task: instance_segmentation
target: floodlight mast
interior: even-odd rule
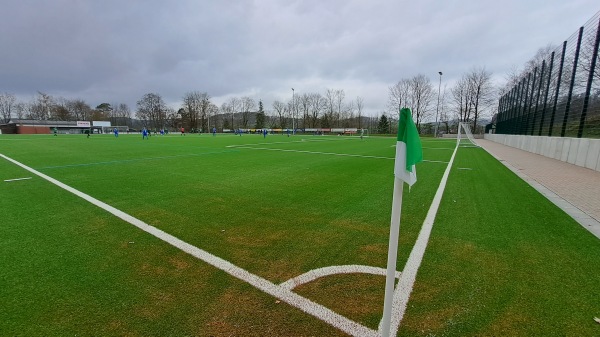
[[[437,138],[438,134],[438,114],[439,110],[440,94],[441,84],[442,72],[440,71],[438,72],[439,76],[438,97],[437,101],[436,114],[435,129],[434,134],[434,138]]]
[[[295,104],[295,92],[294,88],[291,88],[293,93],[293,98],[292,105],[291,110],[292,108],[291,114],[292,112],[292,121],[293,133],[295,136],[295,118],[294,109],[293,111]]]

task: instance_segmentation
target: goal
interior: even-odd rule
[[[459,124],[458,131],[458,135],[457,137],[459,142],[461,139],[461,128],[464,133],[471,144],[465,146],[478,147],[479,147],[471,131],[469,123],[465,123],[461,122]]]
[[[107,133],[113,133],[113,132],[115,128],[117,129],[119,133],[124,134],[127,132],[128,128],[127,126],[103,126],[102,128],[102,132],[106,134]]]

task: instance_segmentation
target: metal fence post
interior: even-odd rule
[[[540,125],[538,133],[538,137],[542,135],[542,131],[544,120],[546,115],[547,103],[550,87],[550,85],[552,74],[555,52],[552,52],[550,62],[548,73],[548,80],[546,86],[545,95],[544,99],[543,110],[541,118]]]
[[[577,68],[580,49],[581,42],[583,33],[584,27],[581,27],[579,31],[578,40],[576,47],[575,55],[573,63],[573,67],[571,81],[568,95],[567,100],[561,131],[561,137],[565,137],[566,128],[568,120],[568,116],[570,111],[570,107],[572,98],[573,88],[574,88],[576,72]]]
[[[562,50],[561,59],[558,75],[555,94],[553,106],[550,123],[548,134],[548,136],[552,136],[552,132],[554,123],[557,106],[558,99],[561,83],[564,64],[564,60],[566,52],[567,41],[564,41]]]
[[[586,89],[582,111],[580,119],[577,137],[580,138],[582,137],[587,113],[588,109],[591,90],[598,55],[598,51],[600,43],[600,20],[599,20],[594,47],[590,68]]]

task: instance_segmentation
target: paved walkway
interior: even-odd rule
[[[507,146],[487,140],[482,139],[477,141],[479,145],[527,182],[577,221],[597,237],[600,238],[600,172],[578,166],[529,152]]]

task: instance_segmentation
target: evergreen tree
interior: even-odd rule
[[[263,109],[263,106],[262,101],[259,101],[259,109],[256,115],[256,126],[254,126],[258,129],[260,129],[264,128],[265,124],[265,113]]]
[[[378,125],[378,133],[382,134],[386,134],[389,133],[389,121],[386,115],[384,114],[383,114],[380,119]]]

